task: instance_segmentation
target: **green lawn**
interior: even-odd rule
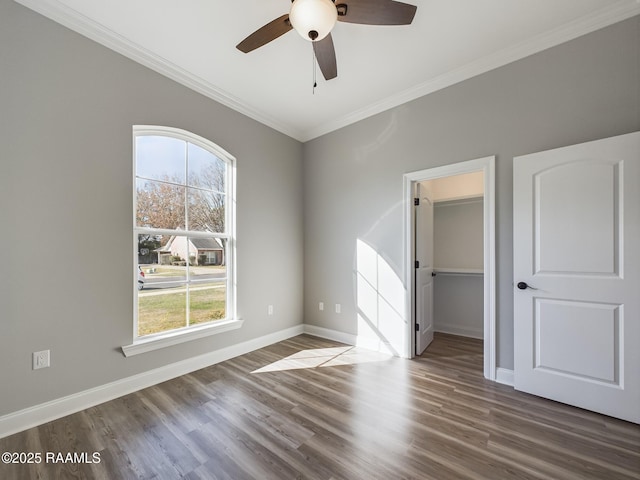
[[[187,326],[186,313],[186,293],[183,288],[181,291],[156,295],[140,295],[138,299],[138,335],[142,336],[179,328]],[[217,284],[199,286],[190,290],[190,315],[189,324],[192,325],[204,323],[225,318],[226,288]],[[205,289],[201,287],[210,287]]]

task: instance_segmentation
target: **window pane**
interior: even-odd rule
[[[137,201],[136,210],[136,226],[145,227],[171,229],[185,229],[185,187],[160,182],[136,179],[136,197]]]
[[[189,297],[190,301],[190,325],[199,324],[226,318],[226,282],[215,282],[193,285],[190,286],[190,293]]]
[[[173,261],[173,263],[164,265],[152,264],[151,265],[141,264],[140,267],[144,276],[142,289],[146,291],[155,291],[179,288],[183,287],[186,283],[186,266],[184,261]]]
[[[167,239],[160,235],[142,234],[138,234],[138,243],[137,247],[138,263],[141,266],[150,266],[158,263],[158,259],[161,254],[162,247],[166,242]]]
[[[186,317],[186,286],[180,288],[152,291],[142,290],[138,291],[138,335],[141,336],[163,332],[187,326]]]
[[[187,270],[184,252],[186,252],[186,237],[138,234],[138,264],[141,273],[138,278],[140,289],[148,290],[169,289],[184,286],[187,279]]]
[[[189,230],[196,231],[205,231],[219,233],[225,233],[225,196],[221,194],[190,188],[188,193],[189,197],[188,209],[189,226]]]
[[[168,181],[185,185],[186,153],[187,142],[169,137],[157,136],[138,136],[136,139],[136,176],[158,180]]]
[[[215,191],[220,193],[225,191],[226,163],[211,153],[194,144],[188,144],[188,185]]]
[[[189,238],[190,254],[191,276],[197,275],[201,272],[208,273],[211,266],[222,265],[224,259],[223,250],[224,252],[223,240],[215,238]]]

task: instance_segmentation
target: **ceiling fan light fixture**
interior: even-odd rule
[[[331,31],[335,25],[338,14],[335,4],[330,0],[295,0],[292,5],[289,17],[291,24],[298,33],[305,39],[309,41],[319,41],[326,37]]]

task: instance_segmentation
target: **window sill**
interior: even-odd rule
[[[187,330],[178,331],[154,336],[150,338],[142,338],[135,341],[130,345],[121,346],[124,356],[128,357],[167,347],[197,339],[241,328],[244,320],[238,319],[229,320],[221,321],[199,327],[194,327]]]

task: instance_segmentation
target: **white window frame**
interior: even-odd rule
[[[133,343],[121,347],[126,357],[189,341],[199,338],[240,328],[243,322],[237,318],[236,303],[236,277],[235,192],[236,160],[232,155],[209,140],[184,130],[165,126],[133,125],[133,245],[133,297],[134,301],[133,322]],[[226,303],[226,318],[209,323],[196,325],[150,335],[138,336],[138,291],[137,286],[138,266],[138,233],[163,233],[161,229],[147,229],[136,225],[137,196],[136,181],[136,138],[141,136],[164,136],[188,142],[209,151],[227,164],[225,182],[225,233],[209,232],[188,232],[188,237],[219,238],[226,239],[225,263],[227,268]],[[171,230],[164,233],[173,233]]]

